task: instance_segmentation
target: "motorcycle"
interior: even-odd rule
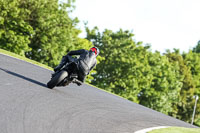
[[[59,71],[56,71],[53,75],[52,73],[52,77],[51,80],[47,83],[47,87],[51,89],[52,89],[56,86],[66,86],[70,84],[71,83],[75,83],[80,86],[83,83],[77,79],[78,77],[78,73],[77,75],[78,70],[78,66],[76,62],[70,62],[68,63],[62,67]]]

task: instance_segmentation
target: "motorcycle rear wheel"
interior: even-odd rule
[[[47,87],[51,89],[52,89],[61,82],[64,78],[68,76],[68,72],[67,72],[63,70],[57,74],[53,77],[52,78],[47,84]]]

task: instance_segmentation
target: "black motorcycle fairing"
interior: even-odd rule
[[[78,71],[78,66],[77,62],[70,62],[67,64],[66,65],[64,69],[70,74],[73,73],[77,73]]]

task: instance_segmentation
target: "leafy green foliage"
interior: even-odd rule
[[[103,59],[97,67],[97,73],[94,77],[93,84],[112,92],[122,96],[132,101],[139,103],[167,114],[171,112],[172,114],[174,102],[178,102],[178,97],[177,93],[181,90],[182,83],[178,79],[181,77],[177,70],[179,69],[177,64],[170,64],[166,56],[162,56],[157,52],[153,55],[149,50],[150,46],[142,46],[140,42],[135,42],[132,38],[134,35],[128,31],[121,30],[115,33],[109,30],[105,30],[101,35],[96,27],[92,30],[87,29],[88,34],[87,39],[93,42],[94,45],[98,46],[102,50],[101,55]]]
[[[179,100],[178,104],[176,105],[177,109],[177,112],[176,117],[183,120],[190,122],[191,120],[192,115],[193,111],[194,102],[193,95],[194,97],[195,84],[192,75],[190,67],[187,65],[187,61],[184,60],[183,56],[179,54],[179,51],[174,51],[176,52],[170,53],[169,52],[165,55],[167,55],[171,63],[180,65],[179,66],[179,74],[181,74],[182,78],[183,79],[179,79],[182,83],[183,84],[181,88]]]
[[[194,107],[194,103],[195,99],[193,98],[194,95],[198,95],[200,98],[200,53],[193,53],[191,50],[189,53],[185,54],[183,54],[184,61],[186,65],[190,68],[192,78],[192,82],[194,85],[194,92],[193,96],[191,94],[192,100],[189,101],[192,101],[193,101],[193,105]],[[200,121],[200,101],[198,101],[197,104],[196,115],[196,119],[197,117],[196,121]],[[191,113],[193,110],[194,109],[191,109]],[[187,95],[189,98],[188,94]],[[189,103],[191,102],[187,102]],[[200,123],[199,124],[200,126]]]
[[[87,35],[87,39],[93,42],[93,44],[101,49],[101,54],[102,59],[100,63],[96,68],[97,72],[92,81],[92,84],[121,96],[132,101],[136,102],[156,110],[188,122],[190,123],[194,105],[194,100],[193,98],[194,94],[199,94],[199,67],[199,63],[200,63],[198,54],[190,53],[181,55],[179,51],[175,49],[174,52],[167,51],[166,54],[162,55],[158,52],[153,53],[149,50],[150,46],[143,46],[141,42],[136,42],[133,38],[134,35],[128,31],[119,30],[119,31],[115,33],[110,30],[106,30],[102,33],[99,32],[97,27],[91,30],[86,27]],[[199,111],[196,112],[199,114]]]
[[[113,31],[107,30],[101,36],[98,32],[96,36],[97,29],[90,31],[87,28],[88,35],[89,35],[87,39],[88,39],[93,42],[94,45],[100,48],[101,52],[100,54],[102,57],[101,63],[97,65],[97,74],[93,76],[96,78],[94,79],[93,84],[94,84],[102,88],[106,88],[106,89],[119,95],[127,95],[128,99],[135,99],[136,102],[138,97],[134,95],[138,93],[139,92],[135,92],[139,90],[135,89],[132,89],[135,82],[131,79],[136,75],[134,75],[127,77],[126,78],[127,75],[133,72],[133,68],[127,69],[127,66],[133,66],[134,62],[130,60],[129,60],[134,53],[133,51],[135,50],[136,46],[135,42],[132,41],[131,37],[134,36],[130,33],[126,32],[124,32],[121,30],[117,33],[115,34],[111,32]],[[132,94],[128,93],[126,92],[131,92]]]
[[[73,1],[69,0],[68,3],[63,3],[59,4],[58,0],[1,0],[0,17],[0,48],[6,49],[15,53],[22,55],[24,55],[29,58],[35,60],[53,67],[58,64],[61,59],[63,55],[67,54],[68,51],[80,48],[84,48],[87,49],[93,45],[84,39],[77,37],[81,31],[75,28],[75,27],[78,22],[77,18],[73,19],[69,17],[69,13],[73,11]]]
[[[28,12],[27,10],[21,10],[18,8],[20,5],[19,0],[0,0],[0,45],[1,43],[0,48],[6,49],[15,53],[22,55],[24,55],[24,53],[29,51],[32,49],[27,45],[29,45],[31,37],[31,34],[34,34],[33,28],[25,21],[26,15]]]
[[[176,64],[171,64],[169,60],[166,56],[161,56],[159,52],[155,52],[157,53],[151,53],[149,57],[148,58],[148,63],[150,67],[150,71],[149,71],[148,75],[152,77],[152,78],[147,81],[149,85],[149,86],[145,88],[143,88],[142,92],[141,90],[140,103],[146,106],[167,114],[176,114],[178,110],[174,108],[174,105],[178,103],[180,101],[178,100],[182,84],[180,80],[182,78],[178,71],[179,69],[178,65]]]
[[[200,53],[200,41],[199,41],[196,47],[193,48],[193,52],[198,53]]]
[[[78,21],[77,20],[77,19],[72,20],[68,15],[67,11],[66,13],[67,8],[71,6],[71,3],[65,4],[58,4],[58,0],[30,0],[28,1],[23,1],[23,6],[24,8],[28,7],[30,13],[31,14],[26,17],[28,22],[33,28],[35,32],[33,36],[29,45],[33,50],[29,52],[26,53],[26,56],[42,63],[49,64],[50,66],[54,66],[58,63],[62,56],[66,54],[68,50],[75,49],[75,44],[74,44],[78,39],[77,37],[80,32],[79,30],[75,29],[75,26]]]

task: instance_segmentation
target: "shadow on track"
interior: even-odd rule
[[[26,80],[30,82],[34,83],[43,87],[47,87],[46,84],[40,82],[30,78],[24,76],[14,72],[1,68],[0,69],[1,70],[7,73],[12,75]]]

